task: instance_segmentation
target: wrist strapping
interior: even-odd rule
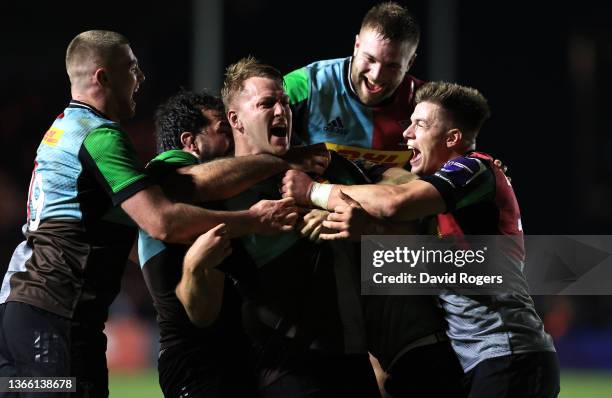
[[[327,211],[327,206],[331,192],[334,184],[323,184],[314,182],[310,192],[310,200],[312,204]]]

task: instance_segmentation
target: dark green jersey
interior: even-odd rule
[[[207,358],[202,358],[202,361],[209,361],[214,367],[223,362],[223,356],[233,352],[238,356],[241,349],[246,355],[247,340],[242,331],[241,320],[241,298],[234,286],[234,276],[230,265],[236,263],[236,258],[244,259],[239,247],[234,247],[234,253],[217,268],[225,272],[226,276],[222,307],[217,319],[211,326],[204,328],[197,327],[190,321],[184,308],[176,296],[175,289],[181,278],[183,257],[187,249],[186,245],[165,243],[151,237],[144,230],[139,231],[139,257],[144,278],[153,300],[160,332],[160,351],[181,344],[200,348],[209,353]],[[197,164],[198,160],[194,155],[182,150],[170,150],[160,154],[147,165],[147,173],[156,180],[160,180],[181,167]],[[249,264],[241,264],[245,268],[249,268]]]

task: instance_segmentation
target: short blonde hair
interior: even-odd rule
[[[126,37],[116,32],[103,30],[90,30],[79,34],[72,40],[68,46],[66,54],[66,69],[72,85],[76,84],[88,71],[88,67],[92,62],[98,66],[105,66],[106,60],[110,58],[116,49],[123,45],[130,45]]]
[[[262,77],[277,81],[283,87],[283,75],[275,68],[269,65],[260,62],[252,56],[248,56],[227,67],[225,75],[225,79],[221,94],[226,109],[228,109],[236,94],[243,90],[245,81],[252,77]]]

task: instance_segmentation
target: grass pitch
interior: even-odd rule
[[[612,397],[612,372],[584,371],[577,371],[563,370],[561,377],[561,389],[560,398],[608,398]],[[157,372],[154,368],[143,372],[126,374],[118,373],[110,373],[110,379],[109,386],[111,398],[163,398],[157,379]]]

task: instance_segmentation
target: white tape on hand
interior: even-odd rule
[[[327,206],[329,199],[333,186],[333,184],[323,184],[315,182],[311,190],[310,195],[310,199],[312,204],[320,208],[327,210]]]

